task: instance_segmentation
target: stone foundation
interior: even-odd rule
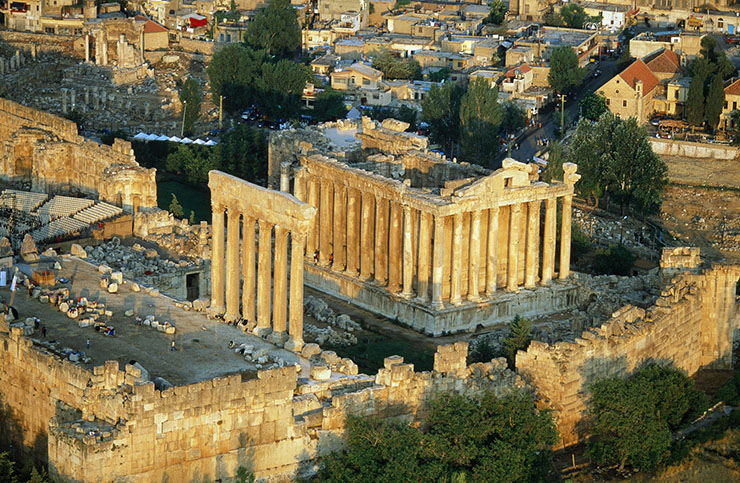
[[[365,282],[313,264],[305,264],[305,282],[308,286],[365,309],[397,321],[423,333],[435,336],[461,332],[472,332],[481,327],[491,327],[500,324],[508,324],[517,314],[526,317],[538,317],[545,316],[574,308],[577,302],[577,287],[568,281],[554,281],[551,286],[520,290],[519,294],[500,291],[480,302],[465,301],[460,305],[446,305],[437,310],[427,302],[388,293],[385,289],[371,282]]]

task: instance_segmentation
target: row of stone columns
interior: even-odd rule
[[[8,58],[0,57],[0,75],[8,74],[15,71],[19,70],[26,62],[26,58],[20,51],[16,51],[16,53]]]
[[[296,181],[294,192],[298,199],[318,208],[320,218],[308,235],[306,257],[320,266],[366,281],[372,280],[392,293],[426,302],[431,292],[432,307],[442,308],[444,287],[449,282],[449,303],[460,304],[466,291],[469,302],[480,302],[482,293],[491,298],[498,288],[499,260],[505,260],[506,270],[503,286],[507,291],[517,291],[522,283],[525,288],[534,288],[538,280],[543,284],[549,284],[554,276],[556,241],[557,198],[545,198],[544,229],[541,214],[542,200],[538,200],[444,216],[419,210],[396,200],[390,200],[359,189],[306,174]],[[562,196],[562,222],[559,278],[566,278],[569,274],[572,195]],[[508,226],[498,226],[502,208],[508,208]],[[487,221],[486,246],[481,246],[483,220]],[[288,189],[287,172],[282,172],[281,189]],[[499,245],[504,238],[509,241],[500,254]],[[468,274],[467,285],[463,291],[464,273]],[[508,230],[503,236],[499,230]]]
[[[226,321],[243,319],[248,330],[292,350],[299,350],[303,345],[303,272],[306,234],[292,232],[268,221],[243,215],[236,206],[228,207],[213,205],[212,291],[212,312],[224,314]],[[288,245],[289,239],[291,248],[290,269],[288,267]],[[227,216],[227,223],[224,227],[224,212]],[[288,291],[288,277],[290,271],[290,286]],[[259,236],[255,248],[256,232]],[[273,254],[273,230],[275,241]],[[226,247],[224,254],[224,240]]]

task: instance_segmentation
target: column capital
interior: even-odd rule
[[[212,207],[212,211],[216,213],[223,214],[226,210],[226,205],[223,203],[219,201],[212,201],[211,205]]]
[[[275,224],[271,222],[263,219],[257,219],[260,229],[271,229],[274,225]]]

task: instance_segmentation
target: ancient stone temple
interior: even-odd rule
[[[433,335],[473,329],[508,320],[516,314],[544,314],[566,309],[572,302],[572,287],[566,283],[553,283],[553,279],[567,280],[570,265],[571,205],[575,182],[580,178],[574,164],[565,163],[563,180],[549,184],[538,181],[537,167],[508,159],[494,173],[474,165],[454,163],[426,150],[426,138],[403,132],[407,125],[391,120],[380,126],[366,118],[361,126],[344,124],[325,135],[335,141],[342,131],[350,131],[362,146],[340,152],[326,144],[298,143],[293,164],[293,194],[318,210],[318,219],[306,241],[307,284]],[[271,163],[281,162],[281,188],[290,186],[290,157],[272,153]]]
[[[303,300],[304,260],[306,238],[315,216],[315,209],[288,194],[263,188],[219,171],[210,171],[209,176],[213,212],[212,283],[211,311],[223,315],[229,322],[242,318],[247,329],[291,350],[298,351],[303,345]],[[289,270],[288,247],[289,239],[291,252]],[[226,231],[226,250],[224,255],[224,231]],[[224,228],[224,212],[228,220]],[[290,287],[288,293],[288,276],[290,272]]]

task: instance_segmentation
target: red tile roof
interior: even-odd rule
[[[740,95],[740,78],[739,78],[733,82],[728,86],[724,88],[726,96],[727,95]]]
[[[654,88],[660,83],[659,79],[653,74],[645,63],[640,58],[627,67],[619,76],[625,81],[635,90],[636,81],[642,81],[643,87],[643,95],[647,95]]]
[[[160,24],[142,15],[137,15],[134,20],[141,21],[145,21],[146,23],[144,29],[144,33],[168,32],[168,29]]]
[[[517,75],[517,71],[519,71],[519,73],[524,74],[532,70],[527,64],[523,64],[522,66],[516,67],[511,68],[510,70],[506,72],[505,77],[514,77]]]
[[[673,74],[682,72],[683,70],[680,65],[680,60],[677,54],[673,51],[664,49],[656,53],[646,57],[644,59],[648,67],[652,72],[665,73],[669,73]]]

